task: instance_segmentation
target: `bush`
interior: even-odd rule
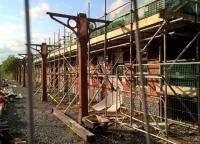
[[[14,78],[15,72],[16,62],[18,61],[18,57],[17,59],[16,57],[11,55],[12,56],[8,56],[6,60],[3,61],[0,67],[0,77],[5,78],[3,79],[8,79],[10,80]]]

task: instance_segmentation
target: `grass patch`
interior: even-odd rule
[[[10,133],[13,138],[25,138],[25,135],[18,129],[12,129],[11,128]]]

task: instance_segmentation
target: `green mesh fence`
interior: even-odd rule
[[[177,86],[190,87],[195,87],[195,83],[194,79],[187,79],[189,78],[185,79],[178,79],[173,78],[169,79],[170,86],[171,85]]]
[[[187,64],[189,65],[183,64],[185,65],[174,65],[170,70],[169,68],[168,75],[175,75],[179,76],[186,75],[184,76],[191,75],[195,75],[195,69],[194,65],[191,65]]]
[[[151,16],[159,12],[160,10],[161,8],[162,10],[162,1],[161,0],[157,0],[145,6],[143,10],[144,12],[144,18]]]
[[[171,10],[176,10],[176,9],[180,12],[182,12],[190,14],[195,14],[196,12],[196,3],[191,1],[183,0],[165,0],[166,6],[165,4],[166,9]],[[197,2],[198,6],[198,14],[200,14],[200,11],[199,7],[200,9],[200,4],[198,3]]]
[[[177,11],[191,14],[195,14],[196,12],[196,6],[194,2],[190,2],[184,3],[186,1],[184,0],[139,0],[138,3],[139,7],[138,9],[138,13],[139,19],[141,19],[149,17],[157,13],[162,9],[173,10],[177,10]],[[108,33],[109,32],[112,31],[121,27],[124,27],[125,25],[130,23],[130,3],[128,3],[122,7],[108,14],[106,19],[112,21],[114,21],[106,28]],[[93,33],[92,32],[91,38],[92,38],[96,37],[105,33],[104,28],[102,29],[97,31]],[[198,4],[199,10],[198,9],[198,14],[200,14],[200,4]],[[104,17],[100,18],[103,19],[104,19]]]
[[[168,79],[170,84],[173,85],[178,86],[195,87],[195,82],[196,84],[195,80],[196,74],[196,65],[189,65],[191,64],[185,65],[185,64],[183,65],[174,65],[171,69],[170,68],[167,72]]]
[[[196,12],[196,4],[193,2],[184,2],[187,0],[138,0],[138,15],[140,20],[151,16],[157,13],[162,9],[164,9],[172,11],[176,10],[179,12],[181,12],[191,14],[195,14]],[[106,27],[106,31],[109,32],[122,27],[130,23],[131,18],[130,17],[130,3],[128,3],[111,12],[107,15],[106,19],[112,21],[112,23],[108,26]],[[90,35],[90,38],[92,38],[105,34],[105,29],[103,28],[94,32]],[[200,14],[200,5],[198,2],[198,14]],[[71,45],[75,45],[77,41],[73,41]],[[96,23],[97,27],[101,25],[100,23]],[[99,19],[105,19],[104,16]]]

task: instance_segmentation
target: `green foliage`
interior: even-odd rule
[[[10,134],[11,134],[13,138],[24,138],[25,137],[23,133],[22,134],[21,130],[13,128],[13,129],[10,130]]]
[[[6,60],[3,61],[0,67],[0,70],[3,78],[8,79],[13,79],[15,70],[16,63],[18,60],[19,59],[14,56],[10,55],[11,56],[8,56]]]

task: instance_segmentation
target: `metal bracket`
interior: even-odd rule
[[[77,30],[78,17],[77,16],[73,16],[69,15],[56,13],[48,12],[46,13],[54,20],[63,25],[71,30],[77,35],[78,35]],[[88,23],[88,33],[89,35],[93,32],[102,28],[109,25],[112,21],[107,21],[98,19],[88,18],[87,17]],[[67,23],[62,22],[62,21],[55,17],[66,18],[67,18]],[[70,21],[72,20],[76,22],[75,26],[70,25]],[[97,27],[96,23],[98,22],[99,23],[104,23],[104,24],[98,27]],[[89,26],[91,24],[95,27],[89,27]]]
[[[33,47],[30,48],[36,51],[41,54],[42,57],[42,53],[41,49],[42,45],[40,44],[28,44],[31,46],[35,46],[35,48]],[[60,47],[60,45],[45,45],[49,48],[50,47]],[[40,49],[37,49],[37,47],[40,47]],[[48,56],[48,51],[47,54]],[[28,45],[27,43],[26,45]]]

